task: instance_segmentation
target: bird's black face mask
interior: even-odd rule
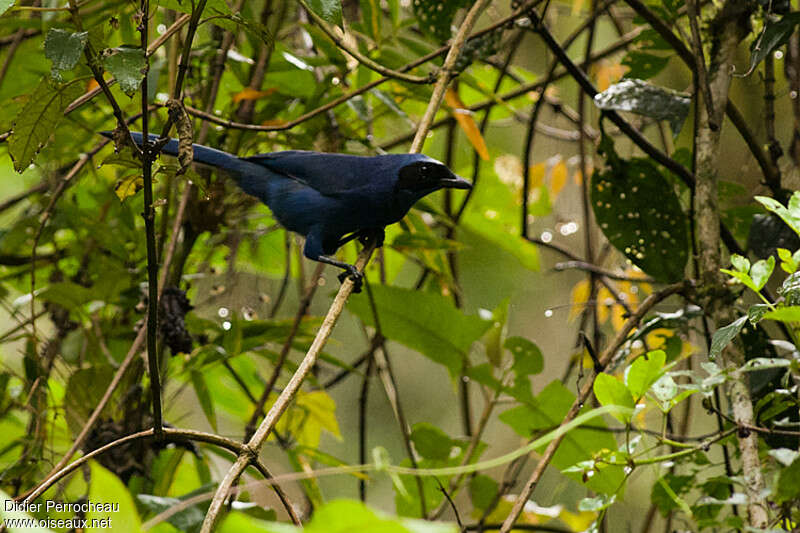
[[[467,181],[454,174],[444,165],[435,161],[418,161],[405,166],[400,169],[395,190],[408,192],[420,197],[439,189],[444,188],[469,189],[472,185]]]

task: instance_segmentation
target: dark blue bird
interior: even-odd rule
[[[378,246],[382,245],[385,226],[399,221],[410,209],[414,203],[426,195],[443,188],[469,189],[471,184],[453,173],[443,164],[423,154],[391,154],[372,157],[304,151],[284,151],[241,157],[201,145],[193,144],[194,161],[219,168],[231,175],[245,192],[258,198],[271,209],[275,217],[284,227],[305,237],[304,255],[310,259],[330,264],[346,270],[339,278],[350,275],[356,284],[354,291],[360,289],[361,275],[353,265],[336,260],[332,256],[341,245],[356,237],[363,239],[376,238]],[[162,147],[162,152],[173,156],[178,154],[178,141],[172,138]],[[131,133],[138,145],[142,142],[142,133]],[[158,136],[150,134],[150,140],[155,141]],[[103,132],[109,138],[111,132]]]

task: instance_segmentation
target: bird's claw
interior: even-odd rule
[[[363,281],[363,274],[353,267],[352,269],[341,273],[338,277],[339,281],[343,283],[348,277],[353,283],[353,293],[360,293],[362,289]]]

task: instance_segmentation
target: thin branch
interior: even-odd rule
[[[272,373],[263,390],[261,395],[256,403],[252,414],[245,428],[245,441],[249,440],[253,435],[258,420],[262,415],[269,396],[274,389],[294,340],[298,332],[303,319],[306,315],[309,307],[319,285],[318,282],[324,269],[324,263],[317,263],[317,266],[298,308],[290,331],[283,345],[277,360],[274,365]]]
[[[354,287],[352,279],[347,277],[341,286],[309,350],[292,377],[268,412],[261,424],[244,448],[221,482],[215,493],[199,533],[211,533],[218,519],[224,503],[231,489],[249,463],[256,458],[263,444],[298,391],[306,376],[314,366],[320,353],[331,333]],[[452,44],[438,77],[432,96],[410,151],[419,153],[436,111],[441,103],[447,84],[450,80],[453,66],[478,16],[489,0],[478,0],[470,9]],[[375,241],[367,244],[360,254],[356,262],[356,268],[362,273],[375,248]]]
[[[368,57],[360,53],[357,47],[350,46],[343,38],[336,34],[335,29],[329,24],[309,6],[306,0],[298,0],[311,18],[320,28],[338,47],[346,52],[354,58],[361,64],[370,69],[388,78],[392,78],[410,83],[419,84],[426,84],[433,81],[432,76],[416,76],[407,74],[401,71],[393,70],[380,64]]]

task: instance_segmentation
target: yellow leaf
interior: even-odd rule
[[[595,512],[583,511],[576,513],[572,513],[566,510],[562,510],[559,515],[559,519],[567,525],[571,531],[586,531],[592,523],[597,519],[598,514]]]
[[[531,188],[540,187],[544,182],[546,171],[546,163],[539,163],[531,166],[529,170],[530,184]]]
[[[577,185],[581,185],[583,181],[583,175],[580,169],[577,169],[573,175],[573,182]]]
[[[567,166],[563,160],[560,160],[553,168],[551,172],[550,189],[552,201],[555,201],[558,195],[566,183],[568,174]]]
[[[573,0],[572,9],[572,16],[578,15],[582,11],[583,5],[583,0]]]
[[[590,284],[588,280],[581,280],[573,286],[570,298],[571,307],[570,305],[569,319],[571,320],[579,316],[588,300],[590,295]]]
[[[253,89],[248,87],[237,93],[233,95],[232,99],[234,103],[238,103],[244,100],[254,100],[259,99],[272,94],[276,92],[277,88],[272,88],[265,90],[261,91]]]
[[[136,174],[131,174],[119,180],[116,184],[114,189],[115,193],[121,202],[127,198],[136,194],[143,186],[143,176]]]
[[[601,287],[598,291],[596,297],[596,306],[599,323],[605,323],[608,319],[615,302],[614,298],[610,291],[605,287]]]
[[[446,103],[452,109],[453,116],[480,157],[484,160],[488,160],[489,156],[488,149],[477,125],[471,113],[462,102],[455,89],[449,88],[446,92],[445,97]]]

